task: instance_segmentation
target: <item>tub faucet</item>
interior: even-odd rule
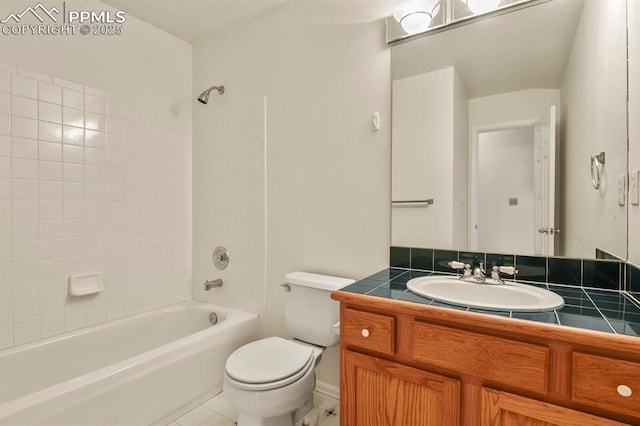
[[[211,288],[215,288],[222,287],[223,283],[224,282],[220,279],[216,279],[212,281],[207,280],[204,284],[204,289],[207,291],[211,289]]]

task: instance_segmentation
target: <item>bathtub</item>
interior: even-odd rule
[[[228,355],[238,347],[258,337],[258,320],[256,315],[194,301],[190,301],[144,313],[0,351],[0,425],[139,425],[166,424],[220,392],[222,388],[224,363]],[[209,312],[217,313],[218,324],[210,325]]]

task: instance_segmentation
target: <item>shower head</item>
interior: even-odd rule
[[[220,95],[224,94],[225,89],[222,85],[220,86],[213,86],[206,90],[201,93],[197,99],[203,104],[207,104],[208,102],[209,97],[210,93],[214,90],[217,90]]]

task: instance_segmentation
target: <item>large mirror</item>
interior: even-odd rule
[[[590,258],[612,256],[627,259],[627,206],[625,180],[627,168],[627,108],[626,5],[624,0],[550,0],[393,46],[392,51],[393,126],[392,131],[392,245],[491,252]]]

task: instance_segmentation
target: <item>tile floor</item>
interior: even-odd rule
[[[237,414],[235,410],[224,398],[224,394],[220,394],[178,419],[168,425],[169,426],[236,426]],[[339,426],[339,402],[335,399],[315,392],[314,395],[314,406],[319,412],[320,419],[319,426]]]

